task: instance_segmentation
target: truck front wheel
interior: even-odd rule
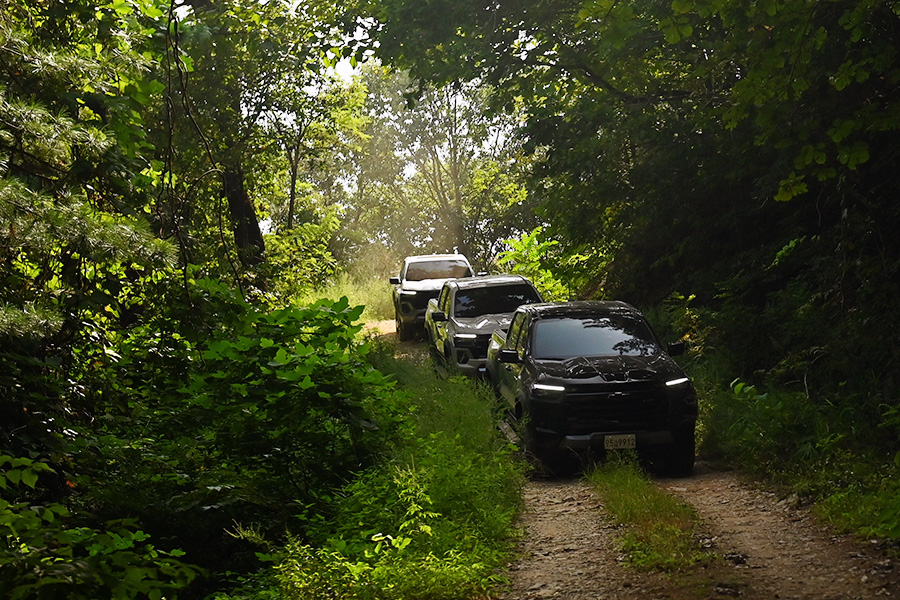
[[[673,433],[675,440],[671,447],[670,452],[666,461],[666,470],[669,475],[675,477],[687,477],[692,473],[695,462],[696,443],[695,442],[695,427],[692,425],[674,431]]]
[[[403,321],[400,317],[399,311],[395,313],[396,334],[398,339],[402,341],[406,341],[412,338],[412,334],[408,327],[404,325]]]

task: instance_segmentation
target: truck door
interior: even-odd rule
[[[518,380],[522,367],[522,363],[509,363],[503,362],[498,365],[497,371],[500,395],[512,406],[516,403]],[[523,345],[523,340],[527,338],[527,329],[526,325],[527,315],[521,312],[516,312],[510,325],[503,349],[517,350],[520,359],[525,355],[522,351]]]

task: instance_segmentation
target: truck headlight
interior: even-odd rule
[[[541,399],[545,401],[553,401],[557,402],[562,401],[565,397],[566,388],[564,386],[540,383],[534,383],[531,387],[531,393],[533,398],[537,399]]]
[[[459,346],[472,346],[477,338],[477,334],[469,334],[461,333],[453,335],[454,345]]]
[[[535,383],[532,387],[536,390],[551,392],[563,392],[567,389],[564,386],[539,383]]]

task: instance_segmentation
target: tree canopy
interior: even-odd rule
[[[898,211],[891,190],[897,190],[896,152],[898,59],[896,3],[862,1],[733,3],[705,2],[437,2],[424,5],[400,0],[362,3],[360,10],[377,16],[368,31],[384,60],[409,68],[414,77],[437,83],[465,80],[491,83],[498,109],[521,102],[526,118],[518,133],[534,159],[531,188],[548,223],[546,234],[563,242],[572,255],[602,245],[607,259],[582,288],[651,305],[678,291],[694,293],[701,303],[734,316],[727,329],[755,351],[745,368],[770,369],[812,346],[834,358],[833,368],[844,368],[848,358],[837,349],[876,320],[887,325],[877,351],[860,358],[857,367],[889,379],[896,333],[896,271]],[[760,316],[753,333],[738,325],[747,312]],[[794,375],[802,375],[817,355],[798,360]],[[788,340],[799,321],[806,323],[800,338]]]

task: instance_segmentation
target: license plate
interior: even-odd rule
[[[620,435],[608,435],[604,436],[604,448],[608,450],[612,450],[631,449],[635,448],[635,434],[622,434]]]

